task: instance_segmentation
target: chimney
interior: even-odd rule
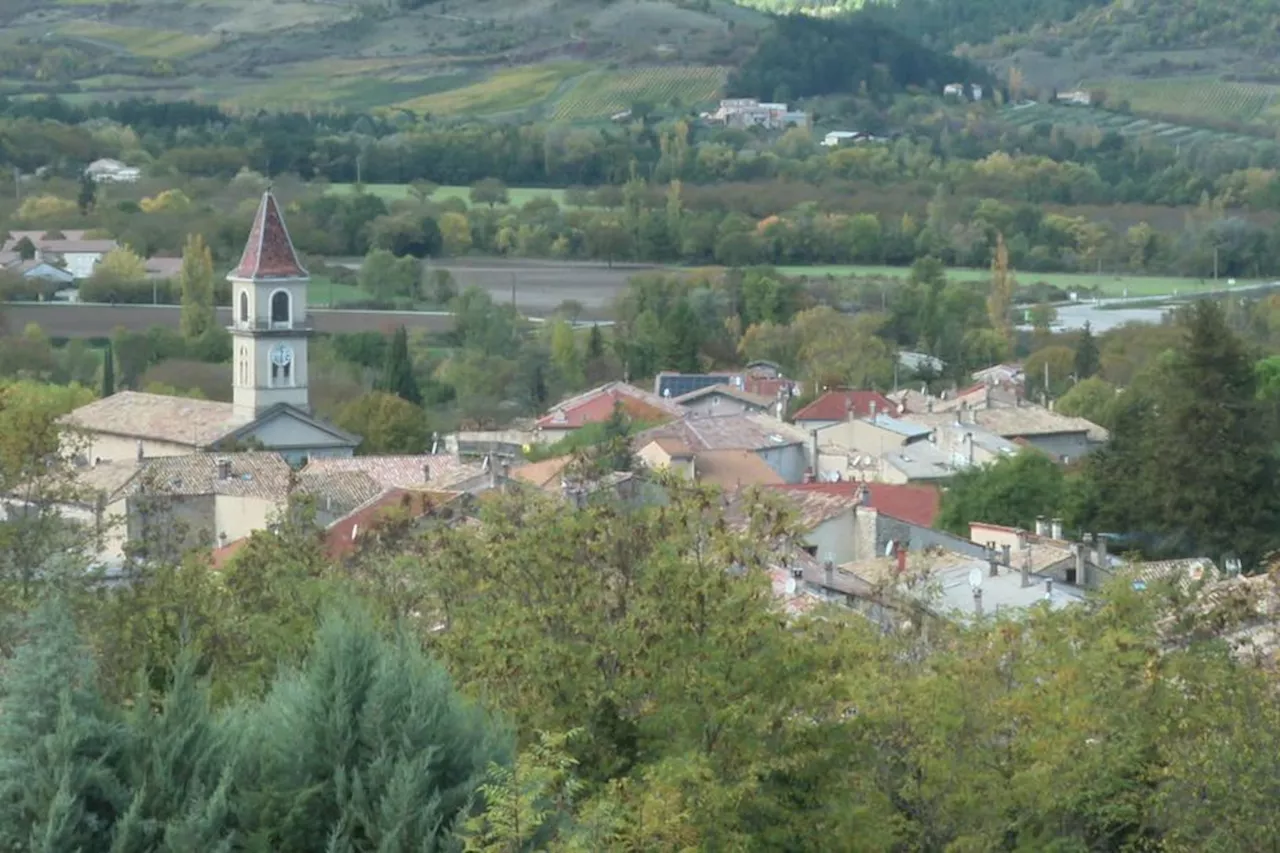
[[[869,404],[869,414],[870,420],[874,421],[877,416],[878,406],[876,401],[872,400]]]
[[[989,383],[985,383],[984,386],[984,398],[983,396],[984,407],[988,409],[991,408],[992,397],[991,386]]]
[[[831,559],[824,560],[824,582],[827,588],[834,588],[834,563]]]
[[[136,443],[136,458],[139,462],[143,461],[144,457],[144,445],[142,440],[138,440]]]
[[[1008,543],[1001,546],[1001,564],[1006,567],[1011,567],[1011,547]]]
[[[981,618],[983,614],[982,591],[980,587],[975,587],[973,590],[974,608],[975,615],[979,618]]]
[[[856,494],[860,506],[867,507],[871,505],[871,492],[865,481],[860,483],[860,484]]]
[[[846,400],[846,420],[851,422],[856,419],[856,415],[853,401],[851,398]]]
[[[1024,557],[1021,569],[1021,586],[1026,589],[1030,584],[1031,552],[1028,548],[1024,553]]]
[[[1086,558],[1086,552],[1087,550],[1083,544],[1077,544],[1073,549],[1075,553],[1075,569],[1076,583],[1085,589],[1089,588],[1088,562]]]
[[[431,454],[434,455],[438,453],[439,441],[439,432],[433,432],[432,439]]]
[[[896,545],[897,571],[899,575],[904,575],[907,568],[907,547],[899,541]]]
[[[1036,536],[1041,537],[1048,536],[1049,532],[1048,524],[1044,516],[1036,516],[1035,531]]]
[[[1108,548],[1105,536],[1099,533],[1094,535],[1095,551],[1095,564],[1100,569],[1105,569],[1109,568]]]
[[[997,553],[994,549],[988,549],[987,556],[989,567],[989,576],[993,577],[997,577],[999,573],[998,568],[999,563]]]
[[[962,437],[963,454],[967,465],[972,466],[974,463],[974,455],[973,434],[966,431]]]
[[[1051,522],[1051,538],[1055,540],[1063,540],[1063,523],[1061,518],[1054,517]]]
[[[1045,597],[1048,601],[1051,597],[1053,586],[1053,579],[1046,579],[1045,586]]]
[[[217,476],[219,480],[229,480],[231,477],[231,463],[230,459],[220,458],[216,461]]]
[[[815,429],[810,431],[811,455],[811,467],[816,480],[819,469],[819,446],[818,431]]]
[[[934,410],[934,400],[932,396],[929,396],[926,401],[926,409],[928,413],[932,414]]]
[[[424,483],[430,482],[431,476],[430,478],[431,468],[429,463],[424,463],[422,466],[422,479]]]

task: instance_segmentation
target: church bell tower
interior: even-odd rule
[[[253,419],[282,402],[309,413],[307,340],[312,328],[307,316],[308,272],[299,261],[276,199],[269,186],[261,198],[241,259],[227,277],[231,284],[233,352],[233,402],[237,413]]]

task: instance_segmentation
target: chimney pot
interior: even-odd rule
[[[1101,569],[1109,569],[1108,547],[1105,536],[1099,533],[1094,535],[1095,551],[1095,562],[1097,567]]]
[[[1053,579],[1046,579],[1045,586],[1046,594],[1046,598],[1050,597],[1052,593],[1053,583]]]
[[[899,575],[905,574],[907,566],[907,548],[899,541],[896,545],[897,571]]]
[[[136,457],[137,461],[143,461],[144,457],[144,443],[139,439],[136,443]]]
[[[431,469],[429,463],[423,463],[422,470],[423,482],[429,482]]]
[[[992,578],[998,576],[998,567],[999,563],[995,552],[993,549],[988,551],[989,574]]]
[[[1037,516],[1035,523],[1035,534],[1042,537],[1048,535],[1049,531],[1048,524],[1044,516]]]
[[[1061,518],[1055,518],[1052,519],[1051,525],[1051,537],[1055,540],[1063,540],[1063,522]]]
[[[825,582],[828,587],[832,587],[834,583],[834,563],[831,559],[824,560],[824,576]]]
[[[1011,547],[1008,543],[1001,546],[1002,553],[1001,558],[1002,564],[1006,567],[1011,567]]]
[[[982,593],[981,588],[974,588],[973,593],[975,615],[979,617],[983,616]]]
[[[876,401],[872,400],[869,404],[869,412],[870,418],[873,422],[876,419],[877,415],[878,406]]]
[[[216,463],[218,479],[221,480],[228,480],[231,476],[231,463],[229,459],[218,459]]]

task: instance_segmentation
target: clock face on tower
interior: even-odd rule
[[[272,363],[280,367],[284,367],[290,365],[293,359],[293,351],[289,346],[282,344],[277,344],[270,352],[270,358]]]

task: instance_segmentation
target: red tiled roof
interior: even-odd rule
[[[838,421],[845,420],[849,415],[850,405],[855,417],[861,418],[870,416],[871,403],[875,403],[878,413],[897,414],[900,408],[886,396],[876,391],[858,390],[839,390],[826,393],[796,413],[794,420]]]
[[[932,527],[940,508],[940,490],[931,486],[866,482],[866,486],[870,492],[870,507],[885,515],[923,527]],[[856,481],[844,481],[836,483],[816,483],[778,486],[774,487],[786,491],[818,492],[839,497],[855,497],[863,483]]]
[[[760,377],[747,375],[742,378],[744,391],[773,399],[777,398],[784,389],[788,397],[796,383],[792,379]]]
[[[380,519],[395,511],[401,511],[416,519],[455,499],[459,493],[439,491],[422,491],[398,488],[387,491],[329,525],[324,532],[324,548],[329,559],[338,559],[352,554],[356,549],[359,537],[375,527]]]
[[[546,429],[575,429],[591,423],[600,423],[608,420],[616,403],[620,404],[624,413],[635,421],[657,423],[669,421],[683,412],[680,407],[637,389],[624,389],[613,384],[565,402],[537,421],[536,427]],[[649,402],[645,397],[652,398],[654,402]]]
[[[269,188],[263,195],[239,264],[230,275],[243,279],[276,278],[304,278],[309,275],[298,259],[277,201]]]

